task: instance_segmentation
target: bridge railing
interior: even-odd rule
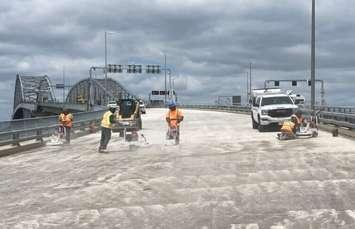
[[[355,114],[355,107],[339,106],[328,106],[324,107],[321,107],[318,109],[326,112],[345,113],[350,113]]]
[[[212,110],[217,110],[235,112],[239,112],[246,113],[250,112],[250,107],[248,106],[233,106],[215,105],[181,105],[181,107],[189,109],[195,109]]]
[[[12,144],[18,144],[21,142],[35,139],[38,140],[42,140],[44,137],[49,136],[54,133],[57,129],[59,125],[58,120],[58,116],[49,116],[47,117],[42,117],[26,119],[7,121],[0,122],[0,146]],[[96,124],[101,118],[104,111],[95,111],[91,112],[74,113],[73,130],[87,128],[91,124]]]
[[[21,142],[34,139],[41,140],[46,136],[53,134],[58,126],[58,116],[50,116],[48,117],[42,117],[27,119],[7,121],[0,122],[0,146],[12,144],[18,144]],[[328,111],[336,108],[330,108],[328,109],[324,109],[318,114],[321,123],[330,124],[340,127],[344,127],[355,131],[355,113],[345,112],[330,112]],[[92,124],[97,124],[101,118],[104,111],[100,110],[99,111],[76,113],[74,115],[74,130],[79,129],[83,129]],[[217,110],[229,112],[244,113],[246,114],[250,112],[250,106],[232,106],[210,105],[181,105],[181,107],[188,109],[213,110]]]
[[[344,127],[355,131],[355,108],[347,107],[322,107],[322,111],[320,109],[318,115],[320,123],[329,124],[339,127]],[[246,113],[250,113],[250,106],[231,106],[209,105],[181,105],[181,107],[191,109],[214,110],[227,111],[231,112]],[[336,111],[338,112],[331,112]]]

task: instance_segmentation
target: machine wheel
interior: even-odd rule
[[[252,123],[252,127],[253,129],[257,129],[258,127],[258,123],[254,120],[253,115],[251,115]]]

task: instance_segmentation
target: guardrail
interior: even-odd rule
[[[355,130],[355,113],[351,113],[352,111],[355,112],[355,108],[346,107],[323,107],[323,110],[320,110],[318,114],[319,120],[321,123],[334,125],[334,126],[346,128],[351,130]],[[231,112],[246,113],[250,112],[250,106],[230,106],[208,105],[181,105],[181,107],[191,109],[214,110],[227,111]],[[338,111],[339,108],[342,112],[330,112],[327,110],[334,110]]]
[[[250,107],[248,106],[231,106],[213,105],[181,105],[181,107],[189,109],[194,109],[211,110],[217,110],[233,112],[249,113],[250,111]]]
[[[332,112],[322,111],[319,113],[319,117],[321,122],[327,124],[331,124],[340,127],[344,127],[352,130],[355,129],[355,113],[338,113]]]
[[[0,122],[0,146],[8,145],[12,144],[14,145],[18,145],[22,142],[30,140],[34,140],[43,141],[43,138],[51,135],[55,132],[59,125],[58,122],[58,116],[50,116],[46,117],[42,117],[25,119],[8,121]],[[81,129],[82,130],[91,125],[96,125],[100,119],[104,111],[95,111],[91,112],[74,113],[73,130]]]
[[[50,116],[48,117],[42,117],[18,120],[6,121],[0,122],[0,146],[9,145],[11,144],[18,145],[22,142],[35,139],[39,141],[43,141],[43,138],[52,135],[58,126],[58,116]],[[330,124],[339,127],[343,127],[351,130],[355,130],[355,113],[352,113],[355,109],[348,107],[347,108],[341,107],[323,107],[323,110],[319,112],[319,119],[321,123]],[[75,113],[74,116],[74,124],[73,128],[74,130],[87,128],[90,125],[97,125],[104,111],[100,109],[99,111]],[[216,110],[229,112],[242,113],[246,114],[250,112],[250,106],[232,106],[210,105],[181,105],[181,107],[189,109],[212,110]],[[327,110],[337,110],[342,108],[341,112],[331,112]]]
[[[342,113],[354,113],[355,115],[355,107],[347,106],[316,106],[315,109],[327,112]],[[311,108],[309,107],[305,107],[309,109]]]

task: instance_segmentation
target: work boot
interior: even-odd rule
[[[98,150],[99,153],[108,153],[106,149],[107,148],[101,148],[101,146]]]

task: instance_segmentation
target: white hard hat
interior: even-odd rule
[[[108,104],[107,107],[110,108],[116,108],[119,107],[115,104]]]

